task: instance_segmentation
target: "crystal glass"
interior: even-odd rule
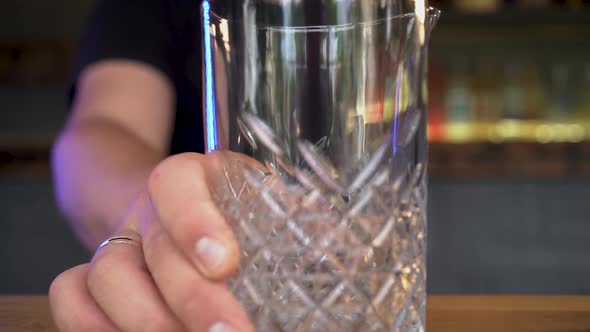
[[[312,332],[341,331],[424,331],[426,292],[426,177],[427,155],[426,128],[426,60],[428,36],[440,13],[422,1],[384,0],[246,0],[242,1],[206,1],[202,2],[205,130],[207,154],[217,165],[208,178],[214,200],[234,230],[241,246],[240,266],[228,285],[249,314],[258,331]]]

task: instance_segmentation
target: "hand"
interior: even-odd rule
[[[73,268],[59,275],[51,285],[49,293],[53,316],[58,328],[63,332],[100,331],[146,332],[151,331],[246,332],[254,331],[246,314],[223,282],[237,267],[239,256],[238,244],[232,232],[212,202],[207,184],[207,173],[220,164],[208,156],[193,154],[184,154],[172,157],[161,163],[151,174],[147,190],[133,205],[116,235],[128,236],[138,241],[139,246],[123,243],[110,243],[97,252],[90,263]]]

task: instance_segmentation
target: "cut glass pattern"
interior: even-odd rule
[[[251,113],[238,121],[240,129],[254,149],[267,149],[271,157],[264,165],[231,158],[226,161],[223,176],[218,177],[214,197],[219,207],[232,226],[241,246],[241,258],[238,272],[229,282],[230,287],[251,317],[257,331],[314,332],[424,331],[425,307],[426,182],[424,164],[417,162],[401,174],[392,159],[391,144],[386,142],[356,169],[355,174],[340,177],[337,169],[321,156],[321,147],[304,142],[296,144],[302,161],[298,163],[291,162],[282,151],[283,146],[264,123]],[[417,125],[412,123],[400,141],[410,141],[415,134]]]

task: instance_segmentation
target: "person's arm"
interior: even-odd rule
[[[73,112],[53,149],[53,165],[56,193],[59,206],[70,221],[79,237],[89,249],[94,250],[99,243],[112,233],[137,194],[146,187],[146,180],[154,166],[167,156],[174,116],[174,94],[172,84],[164,74],[153,68],[139,62],[119,60],[105,60],[87,67],[79,76],[76,95],[72,106]]]

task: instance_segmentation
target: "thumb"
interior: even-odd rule
[[[166,232],[181,252],[198,268],[202,275],[211,279],[222,279],[234,272],[237,267],[239,259],[239,246],[231,229],[228,225],[212,200],[207,182],[208,168],[215,167],[208,156],[193,153],[187,153],[168,158],[155,168],[150,177],[148,185],[149,196],[156,216]]]

